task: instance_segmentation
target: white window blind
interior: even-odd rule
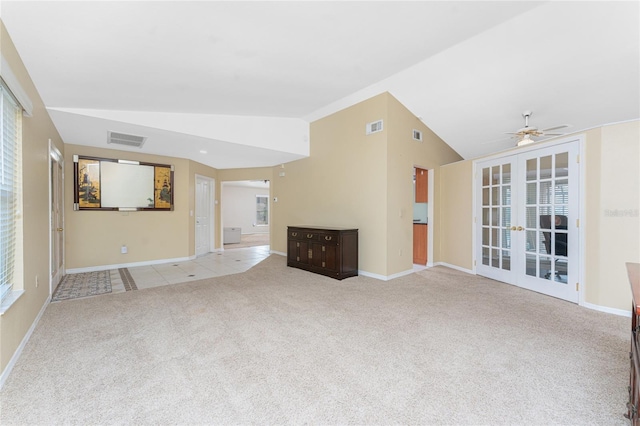
[[[21,115],[22,109],[5,86],[0,84],[1,145],[0,160],[0,303],[12,289],[15,266],[15,253],[17,230],[17,218],[19,206],[21,148]]]

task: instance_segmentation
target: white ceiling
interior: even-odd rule
[[[567,133],[640,117],[640,10],[638,1],[543,2],[373,1],[336,2],[108,1],[1,1],[0,15],[65,143],[107,147],[106,130],[149,136],[141,151],[187,158],[218,168],[270,166],[308,156],[308,122],[388,90],[465,159],[513,147],[514,141],[503,133],[523,128],[522,111],[534,110],[530,124],[542,128],[568,124]]]

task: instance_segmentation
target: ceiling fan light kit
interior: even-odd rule
[[[529,118],[532,116],[533,112],[528,110],[523,112],[522,115],[525,120],[525,126],[517,131],[506,133],[511,134],[518,138],[516,146],[520,147],[532,143],[537,142],[532,138],[543,136],[559,136],[564,133],[545,133],[546,131],[562,129],[563,128],[569,127],[569,125],[561,125],[541,130],[538,130],[537,127],[529,126]]]

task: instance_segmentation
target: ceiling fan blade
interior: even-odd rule
[[[544,136],[560,136],[566,134],[564,133],[546,133],[545,131]]]
[[[562,125],[560,125],[553,127],[542,129],[542,131],[546,133],[548,131],[557,130],[565,128],[570,127],[570,125],[564,124]]]

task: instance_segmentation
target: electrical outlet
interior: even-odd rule
[[[123,254],[127,254],[128,250],[126,245],[123,245],[121,248],[121,253]]]

